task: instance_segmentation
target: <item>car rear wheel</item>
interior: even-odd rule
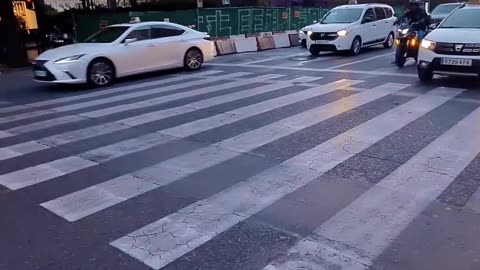
[[[194,48],[190,49],[189,49],[185,55],[184,61],[184,65],[185,69],[192,71],[200,69],[202,65],[204,60],[202,52],[198,49]]]
[[[385,42],[383,45],[385,49],[388,49],[393,47],[394,41],[394,37],[393,33],[390,33]]]
[[[88,68],[87,74],[88,76],[88,83],[92,85],[97,87],[106,86],[112,84],[115,78],[115,70],[113,64],[109,60],[105,59],[96,59],[91,62]]]
[[[358,35],[357,37],[355,37],[353,41],[349,52],[351,54],[349,55],[355,56],[359,54],[361,50],[361,39]]]

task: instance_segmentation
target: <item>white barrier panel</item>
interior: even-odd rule
[[[276,48],[283,48],[290,47],[290,42],[289,35],[287,34],[279,34],[277,35],[273,35],[273,39],[275,47]]]
[[[238,39],[233,39],[236,49],[237,53],[249,52],[253,52],[258,50],[257,43],[257,39],[254,37],[248,37],[250,38]]]
[[[284,32],[287,34],[298,34],[298,31],[294,30],[289,30]]]
[[[243,34],[239,35],[232,35],[228,38],[233,39],[244,39],[247,37]]]
[[[258,49],[262,51],[263,50],[268,50],[273,49],[275,48],[272,36],[259,36],[261,37],[257,37],[258,45]]]
[[[236,49],[233,40],[227,39],[223,40],[216,40],[215,43],[217,50],[217,54],[220,55],[232,54],[236,53]]]

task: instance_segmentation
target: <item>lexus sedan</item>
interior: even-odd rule
[[[33,65],[34,79],[37,81],[68,84],[87,83],[97,86],[104,86],[113,83],[116,78],[159,70],[183,67],[188,70],[196,70],[200,68],[203,62],[213,59],[215,47],[209,35],[177,24],[165,22],[145,22],[141,23],[120,24],[109,26],[90,37],[84,42],[61,47],[47,51],[38,56]]]

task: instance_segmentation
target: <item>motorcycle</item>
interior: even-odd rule
[[[395,63],[398,67],[402,67],[405,65],[407,58],[414,58],[416,62],[417,59],[420,42],[418,38],[417,30],[416,32],[414,25],[409,26],[400,27],[398,31],[398,35],[395,41],[396,48],[395,59]]]

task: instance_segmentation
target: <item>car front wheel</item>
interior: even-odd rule
[[[387,49],[392,48],[394,43],[394,34],[392,33],[390,33],[385,42],[383,45],[384,48]]]
[[[109,60],[105,59],[97,59],[92,61],[89,65],[87,73],[88,78],[87,79],[89,84],[93,85],[98,87],[105,86],[112,84],[115,78],[115,70],[113,64]]]
[[[309,49],[309,50],[311,54],[312,55],[316,56],[320,54],[320,50],[321,51],[319,47],[312,45],[311,45]]]
[[[351,46],[350,51],[349,51],[352,56],[355,56],[359,54],[361,50],[361,39],[358,35],[357,37],[355,37],[353,41]]]
[[[433,72],[430,70],[423,68],[419,65],[417,67],[418,78],[419,76],[420,81],[425,82],[431,82],[433,78]]]
[[[184,60],[184,65],[185,69],[192,71],[200,69],[203,63],[203,56],[202,52],[198,49],[194,48],[190,49],[189,49],[185,55]]]

